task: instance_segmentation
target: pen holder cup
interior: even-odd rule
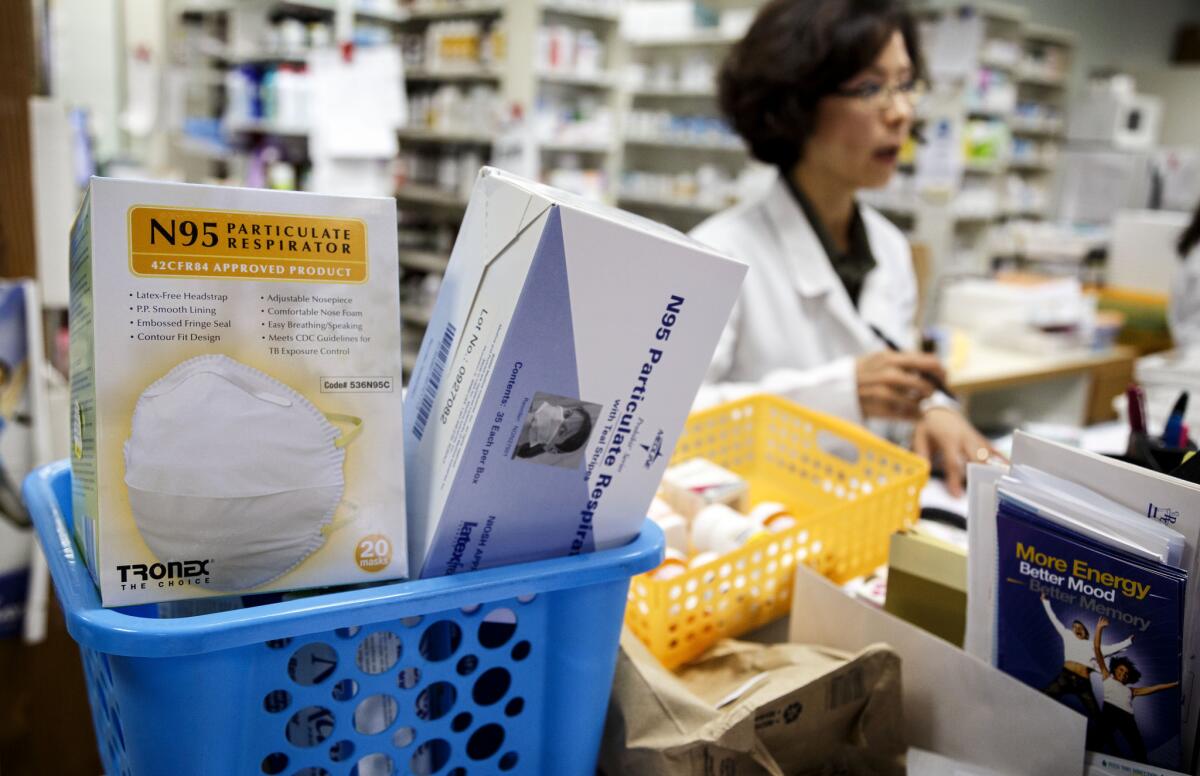
[[[1178,468],[1183,462],[1188,452],[1197,452],[1197,446],[1189,441],[1186,447],[1172,447],[1164,445],[1157,439],[1149,438],[1149,445],[1150,452],[1161,471],[1169,473]],[[1139,464],[1123,455],[1111,455],[1110,457],[1129,463]]]

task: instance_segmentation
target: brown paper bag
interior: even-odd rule
[[[764,645],[724,639],[676,675],[665,669],[627,629],[623,636],[599,763],[605,776],[689,776],[696,774],[723,776],[854,774],[889,776],[903,773],[900,660],[886,645],[871,646],[854,655],[829,649],[793,644]]]

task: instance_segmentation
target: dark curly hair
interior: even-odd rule
[[[1180,258],[1187,258],[1191,252],[1200,242],[1200,206],[1199,204],[1189,225],[1181,235],[1177,243],[1177,248]]]
[[[1128,680],[1125,684],[1134,684],[1141,678],[1141,674],[1131,659],[1122,656],[1110,658],[1109,667],[1109,674],[1115,677],[1116,669],[1121,666],[1125,666],[1127,670]]]
[[[801,159],[806,142],[814,129],[817,103],[874,62],[895,30],[900,32],[918,76],[923,70],[915,21],[901,0],[773,0],[762,8],[743,39],[732,48],[718,75],[719,104],[733,127],[745,140],[754,158],[787,171]]]

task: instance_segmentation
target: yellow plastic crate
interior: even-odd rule
[[[720,638],[741,635],[789,612],[795,563],[806,563],[840,584],[886,563],[890,536],[896,531],[913,525],[919,517],[919,494],[929,475],[928,462],[881,439],[857,425],[813,411],[774,396],[757,395],[691,415],[672,458],[672,464],[701,456],[737,473],[749,482],[751,502],[778,501],[786,505],[799,522],[793,529],[763,537],[708,564],[664,582],[643,573],[632,580],[625,622],[667,668],[675,668],[700,654]]]

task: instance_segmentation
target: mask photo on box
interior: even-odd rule
[[[584,449],[598,420],[600,405],[569,398],[539,392],[533,396],[512,458],[530,460],[538,463],[567,468],[577,468],[583,460]]]
[[[258,370],[224,355],[197,357],[180,363],[142,393],[134,410],[130,435],[125,444],[125,479],[133,518],[148,547],[162,561],[212,559],[209,569],[212,589],[234,591],[253,589],[287,574],[324,545],[343,497],[345,449],[362,430],[360,418],[322,412],[297,391]],[[333,423],[350,426],[345,432]]]

